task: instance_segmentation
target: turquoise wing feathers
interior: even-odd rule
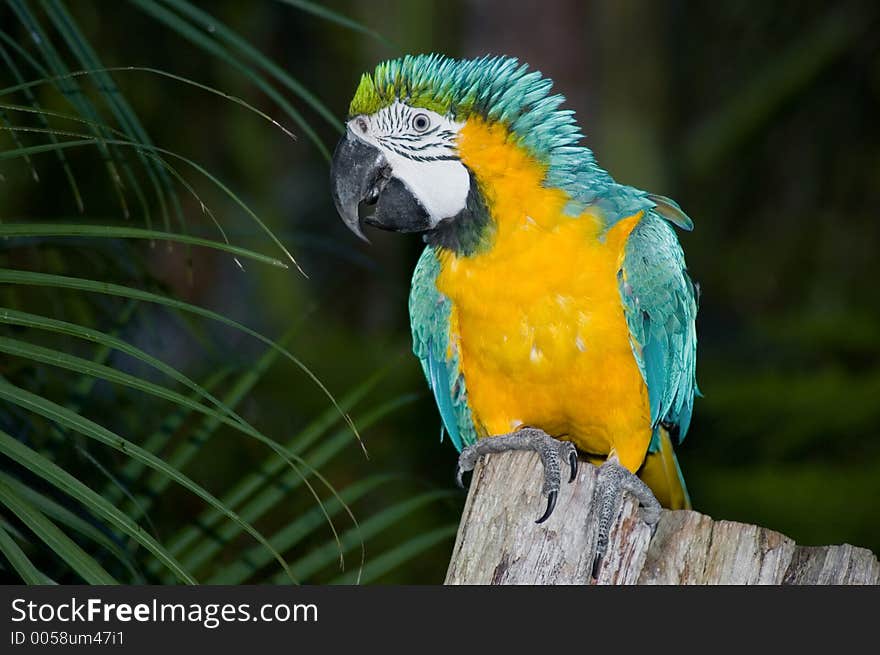
[[[690,425],[695,394],[699,393],[696,382],[696,328],[697,299],[694,286],[687,273],[683,253],[673,229],[667,222],[665,214],[649,209],[628,237],[622,266],[618,274],[618,281],[633,352],[647,387],[654,435],[649,450],[654,453],[659,447],[659,427],[666,426],[677,443],[683,439]],[[674,203],[670,207],[680,211]]]
[[[440,270],[440,264],[432,247],[427,247],[420,258],[413,276],[409,304],[414,353],[420,361],[429,386],[434,395],[445,430],[458,451],[476,442],[476,432],[467,402],[467,395],[464,379],[460,372],[455,347],[450,348],[449,335],[451,302],[436,289],[436,280]]]

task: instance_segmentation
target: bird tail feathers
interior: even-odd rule
[[[672,446],[670,435],[665,428],[659,427],[659,434],[660,448],[656,451],[648,454],[644,463],[639,472],[640,478],[651,488],[661,505],[669,509],[692,509],[691,503],[684,479]]]

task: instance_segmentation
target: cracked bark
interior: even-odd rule
[[[639,520],[637,502],[628,494],[610,536],[608,551],[597,584],[880,584],[880,563],[871,551],[846,544],[816,547],[798,545],[785,535],[763,527],[714,519],[693,511],[663,511],[659,523],[652,529]],[[563,484],[555,512],[545,524],[534,524],[547,502],[540,493],[542,478],[540,459],[532,452],[509,452],[482,459],[475,468],[447,575],[446,584],[590,584],[590,558],[595,542],[595,518],[591,503],[597,468],[582,465],[574,484]]]

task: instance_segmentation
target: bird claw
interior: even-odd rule
[[[562,462],[567,460],[570,468],[569,483],[573,483],[578,475],[579,463],[576,447],[570,442],[561,441],[536,428],[523,428],[513,433],[480,439],[477,443],[463,449],[459,457],[456,473],[457,484],[463,488],[463,473],[473,470],[480,456],[514,450],[529,450],[539,453],[544,469],[544,481],[542,492],[548,499],[544,513],[534,523],[541,524],[548,520],[555,510],[559,494]],[[600,466],[593,503],[597,508],[598,520],[597,539],[591,571],[593,580],[598,579],[607,549],[610,531],[622,507],[624,490],[634,494],[642,506],[642,519],[650,525],[656,523],[660,515],[660,505],[647,485],[633,473],[621,466],[616,455],[612,454],[607,461]]]
[[[535,521],[536,524],[540,524],[547,520],[554,511],[558,495],[558,491],[550,491],[548,494],[548,500],[546,509],[544,513],[540,518]]]
[[[642,518],[648,525],[653,525],[659,520],[661,506],[647,485],[636,475],[620,465],[616,455],[612,456],[600,466],[593,503],[598,509],[598,523],[596,547],[591,571],[593,580],[597,580],[600,572],[603,559],[607,549],[611,527],[619,514],[623,503],[623,492],[628,491],[634,495],[642,506]]]
[[[463,475],[465,471],[463,469],[459,463],[456,469],[456,483],[459,488],[464,489],[465,487],[463,480]]]
[[[577,477],[579,462],[576,449],[568,442],[559,442],[564,445],[560,448],[566,448],[565,444],[571,446],[568,459],[570,468],[570,475],[568,481],[569,484],[573,483]],[[558,497],[558,492],[554,490],[550,490],[547,495],[548,500],[546,509],[543,515],[534,522],[540,524],[547,520],[554,511]]]
[[[459,487],[464,487],[462,477],[464,472],[472,470],[482,455],[513,450],[530,450],[538,453],[543,464],[545,477],[542,493],[547,496],[547,505],[545,513],[535,522],[539,524],[547,520],[554,511],[558,498],[561,474],[560,462],[567,458],[570,468],[569,484],[575,481],[578,471],[578,463],[577,450],[572,443],[555,439],[540,429],[532,428],[523,428],[512,433],[481,439],[476,443],[463,449],[459,457],[456,473],[456,480]]]
[[[599,573],[601,569],[601,566],[603,558],[603,554],[596,553],[593,563],[592,567],[591,576],[594,581],[598,580]]]
[[[480,457],[483,453],[480,447],[481,441],[463,449],[460,454],[457,464],[456,471],[456,482],[459,487],[464,489],[463,474],[466,472],[472,471]]]

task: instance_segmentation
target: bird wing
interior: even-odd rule
[[[667,427],[677,443],[683,439],[690,424],[695,393],[699,393],[696,382],[696,328],[697,299],[694,286],[686,271],[683,253],[673,229],[655,210],[648,210],[630,234],[625,247],[623,262],[618,274],[619,289],[630,334],[630,343],[648,392],[654,436],[649,450],[655,453],[660,446],[660,425]]]
[[[420,361],[429,386],[433,393],[446,431],[458,451],[476,441],[476,433],[467,401],[467,394],[464,379],[460,372],[456,349],[450,346],[450,300],[437,290],[436,280],[440,270],[440,264],[432,247],[427,247],[418,261],[413,277],[409,301],[409,308],[413,341],[413,351]]]

